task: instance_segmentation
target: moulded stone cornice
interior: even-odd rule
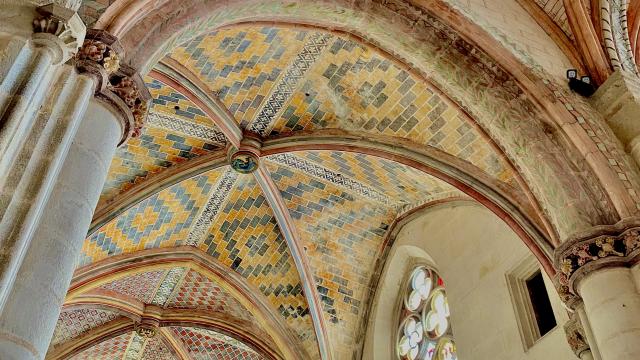
[[[604,268],[615,267],[629,267],[640,260],[640,218],[629,218],[612,225],[597,226],[573,237],[559,246],[555,251],[554,262],[555,266],[558,271],[556,279],[560,294],[564,301],[571,307],[576,303],[576,299],[579,295],[577,288],[579,281],[593,272]]]

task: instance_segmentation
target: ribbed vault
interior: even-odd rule
[[[446,201],[479,201],[510,225],[551,274],[550,255],[564,237],[595,222],[606,223],[637,210],[636,175],[594,118],[584,114],[582,103],[559,88],[532,64],[523,67],[516,55],[495,49],[488,53],[480,51],[440,20],[456,18],[440,1],[429,2],[440,16],[404,1],[373,1],[364,5],[328,4],[322,1],[289,4],[265,1],[157,3],[124,1],[86,1],[81,11],[85,19],[118,35],[128,52],[126,61],[149,71],[145,80],[154,102],[141,136],[127,140],[114,159],[48,354],[52,358],[256,358],[347,359],[360,352],[365,321],[393,225],[411,210]],[[250,136],[261,142],[258,171],[241,175],[229,166],[228,156]],[[145,338],[135,330],[150,317],[159,323],[156,337]],[[611,180],[605,190],[595,178]],[[493,39],[479,38],[480,45],[492,44]],[[540,89],[540,99],[527,95]]]

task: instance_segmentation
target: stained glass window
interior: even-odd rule
[[[452,336],[449,307],[443,280],[434,270],[424,266],[415,268],[405,285],[401,312],[400,323],[397,334],[397,343],[396,350],[398,359],[405,360],[457,360],[456,346]]]

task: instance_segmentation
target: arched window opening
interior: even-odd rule
[[[405,283],[400,316],[400,322],[397,333],[396,348],[397,358],[403,360],[457,360],[456,347],[452,334],[449,307],[443,280],[434,270],[425,266],[420,266],[412,271]]]

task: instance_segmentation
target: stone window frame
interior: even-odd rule
[[[403,271],[402,278],[398,281],[401,281],[400,291],[395,299],[394,322],[395,325],[399,325],[404,320],[402,315],[405,308],[405,300],[407,287],[410,286],[410,280],[413,274],[418,268],[423,267],[435,272],[439,278],[441,276],[437,266],[429,260],[421,258],[413,258],[406,262]],[[397,334],[400,330],[397,326],[393,333],[392,340],[392,359],[396,359],[398,357],[397,352]],[[447,333],[438,338],[438,341],[447,338],[452,340],[454,339],[451,333],[451,323]],[[448,322],[451,322],[450,317]]]
[[[534,346],[538,341],[558,327],[556,320],[556,326],[544,335],[541,335],[539,330],[530,296],[526,282],[534,276],[538,272],[543,272],[543,271],[534,256],[527,256],[505,274],[507,284],[517,323],[524,350],[526,352]],[[549,296],[549,290],[547,287],[547,296]],[[545,287],[547,286],[545,280]]]

